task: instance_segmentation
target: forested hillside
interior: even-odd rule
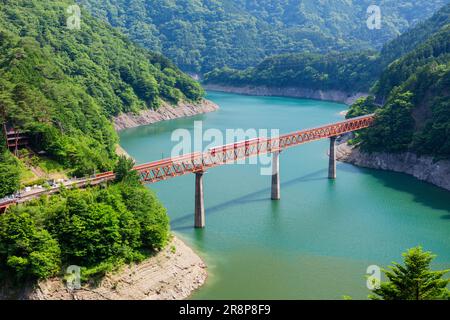
[[[185,71],[205,73],[216,68],[228,67],[238,69],[254,66],[268,56],[295,52],[324,53],[334,50],[341,51],[356,51],[362,49],[379,49],[387,42],[421,20],[429,17],[449,0],[436,0],[432,1],[420,0],[387,0],[379,4],[369,0],[320,0],[232,0],[222,1],[206,0],[200,1],[183,0],[77,0],[96,15],[103,18],[129,35],[134,40],[146,47],[164,54]],[[383,27],[379,30],[369,30],[366,24],[368,6],[378,4],[381,9]]]
[[[62,275],[67,266],[76,264],[82,267],[82,280],[89,280],[94,277],[103,276],[106,272],[118,269],[123,263],[139,262],[166,245],[169,239],[169,220],[165,209],[153,193],[141,184],[135,172],[125,171],[118,168],[129,169],[132,163],[122,157],[116,168],[116,172],[126,173],[112,185],[81,190],[63,190],[59,195],[45,196],[33,201],[10,208],[6,214],[0,215],[0,285],[2,289],[5,283],[14,284],[20,288],[25,286],[28,282]]]
[[[411,151],[420,154],[432,155],[437,159],[450,159],[450,20],[449,23],[412,51],[394,62],[384,71],[374,90],[375,97],[360,100],[352,106],[348,118],[370,112],[376,111],[377,118],[374,126],[362,132],[357,139],[361,144],[362,149],[369,152],[376,151],[398,152]],[[375,102],[383,103],[381,108]]]
[[[393,40],[385,44],[381,52],[381,65],[385,67],[395,60],[408,53],[424,42],[433,34],[437,32],[450,22],[450,5],[446,5],[434,14],[431,18],[421,22],[416,26],[408,30]]]
[[[20,289],[29,282],[59,275],[69,265],[78,264],[83,266],[83,280],[102,275],[128,262],[139,262],[166,245],[169,238],[169,220],[165,209],[153,193],[140,183],[137,173],[130,170],[135,163],[124,157],[117,159],[115,148],[118,139],[111,123],[111,117],[122,112],[136,112],[143,109],[158,107],[163,101],[174,104],[181,100],[197,101],[203,97],[203,91],[199,84],[178,69],[167,59],[135,45],[122,34],[107,24],[83,11],[80,29],[68,29],[67,24],[67,8],[74,3],[69,0],[52,1],[32,0],[0,0],[0,108],[1,126],[16,129],[29,137],[31,150],[37,155],[63,167],[66,173],[78,176],[115,168],[116,181],[83,190],[60,188],[60,193],[13,206],[0,216],[0,288],[11,283]],[[21,172],[28,158],[19,159],[7,150],[2,131],[0,145],[0,198],[15,192],[21,188]]]
[[[382,99],[396,85],[407,79],[416,66],[420,65],[430,56],[439,55],[448,43],[444,33],[440,37],[441,44],[434,48],[436,52],[432,51],[430,45],[411,57],[410,56],[407,69],[397,70],[406,64],[395,64],[382,75],[384,69],[396,59],[410,52],[423,43],[431,36],[443,28],[450,20],[450,5],[446,5],[430,18],[385,45],[380,53],[371,51],[354,53],[311,54],[307,53],[277,55],[266,59],[255,67],[244,70],[239,70],[227,68],[217,69],[205,75],[204,82],[208,83],[237,86],[297,87],[318,90],[341,90],[349,93],[368,92],[382,74],[381,83],[376,87],[377,95]]]
[[[379,56],[377,52],[361,52],[359,53],[302,54],[290,54],[274,56],[266,59],[257,66],[241,71],[227,68],[217,69],[206,74],[203,80],[205,84],[217,84],[233,86],[249,86],[286,87],[294,87],[318,90],[341,90],[348,93],[367,92],[380,74],[379,61]]]
[[[135,45],[124,36],[101,20],[92,17],[83,10],[80,30],[71,30],[66,26],[67,8],[74,3],[68,0],[52,1],[28,0],[0,0],[0,114],[3,123],[27,133],[35,151],[44,151],[46,155],[73,170],[73,174],[80,175],[99,170],[110,170],[115,160],[114,147],[118,139],[108,118],[121,112],[131,112],[147,108],[157,108],[162,100],[174,103],[180,100],[199,100],[204,93],[198,83],[177,69],[169,60],[158,54],[151,53]],[[5,154],[4,159],[11,158]],[[7,160],[13,165],[13,160]]]

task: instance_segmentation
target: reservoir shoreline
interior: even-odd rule
[[[154,110],[150,109],[141,111],[137,114],[131,113],[125,113],[115,117],[112,120],[116,131],[152,124],[157,122],[189,117],[201,114],[217,111],[219,106],[208,100],[204,99],[197,103],[185,102],[181,102],[174,106],[164,102],[158,109]]]
[[[367,97],[368,93],[361,92],[353,93],[344,92],[339,90],[315,90],[306,88],[292,87],[278,87],[256,86],[245,86],[239,87],[215,84],[204,84],[203,87],[207,90],[229,93],[241,94],[243,95],[266,96],[275,96],[297,98],[311,99],[325,101],[339,102],[347,105],[351,105],[358,99],[362,97]]]
[[[427,182],[444,189],[450,192],[450,161],[446,160],[435,161],[431,156],[419,156],[415,154],[407,152],[395,154],[375,152],[370,154],[362,152],[359,148],[351,146],[345,142],[337,146],[337,160],[355,165],[355,166],[394,172],[404,173],[412,176],[419,180]]]
[[[27,284],[20,288],[4,283],[0,288],[0,300],[7,299],[34,300],[179,300],[188,298],[199,288],[204,284],[208,276],[206,263],[193,250],[174,235],[172,241],[163,249],[153,256],[140,263],[125,265],[113,272],[108,273],[97,285],[88,284],[83,285],[81,289],[72,291],[68,290],[62,278],[56,277],[40,281],[36,284]],[[116,131],[148,125],[163,121],[193,116],[218,110],[219,106],[208,100],[204,99],[198,103],[182,102],[175,107],[164,102],[157,110],[144,110],[137,114],[129,113],[120,115],[112,119]],[[116,154],[133,159],[119,143],[116,147]]]
[[[160,283],[153,283],[151,279],[139,279],[135,286],[129,286],[125,292],[117,296],[118,299],[143,299],[170,300],[185,299],[192,295],[192,293],[203,285],[207,278],[206,264],[203,261],[194,251],[178,238],[174,237],[173,243],[168,245],[158,256],[163,256],[170,257],[172,248],[176,245],[177,259],[168,260],[163,264],[153,262],[158,261],[158,257],[152,258],[136,266],[138,270],[144,270],[151,266],[154,274],[158,274],[160,278],[168,278],[170,281],[160,280],[166,285],[159,289]],[[143,126],[169,120],[184,118],[206,113],[217,111],[220,107],[211,101],[204,99],[197,104],[186,102],[179,103],[176,107],[165,103],[156,110],[145,110],[137,114],[128,113],[120,115],[112,119],[116,131]],[[132,158],[122,146],[118,145],[116,151],[117,154]],[[147,286],[149,291],[156,293],[151,296],[142,294],[142,285]],[[130,269],[129,265],[121,275],[124,276]],[[178,269],[183,270],[180,272],[169,273],[174,269]],[[108,288],[104,288],[111,295],[115,294]]]
[[[111,272],[101,279],[100,283],[91,283],[84,285],[80,289],[71,291],[66,286],[62,278],[57,277],[41,281],[34,285],[29,285],[22,288],[17,288],[13,286],[3,286],[0,290],[0,299],[41,300],[179,300],[188,298],[193,292],[204,284],[207,278],[206,265],[198,255],[182,241],[174,236],[170,243],[162,250],[153,256],[138,264],[124,265],[115,272]]]
[[[180,240],[174,236],[173,242],[154,256],[139,264],[125,265],[117,271],[109,274],[103,278],[99,285],[92,287],[88,286],[74,292],[69,292],[61,278],[54,278],[40,283],[20,296],[25,299],[64,299],[109,300],[135,299],[170,300],[188,298],[205,283],[208,276],[206,265],[200,257],[189,247]],[[120,119],[115,121],[115,126],[117,131],[167,120],[191,116],[197,114],[214,111],[218,109],[217,105],[206,100],[201,107],[183,106],[183,111],[180,110],[173,112],[174,106],[164,106],[158,111],[145,111],[143,115],[122,115]],[[344,143],[338,146],[338,159],[359,166],[402,172],[393,167],[392,162],[383,162],[382,157],[376,157],[377,160],[370,160],[373,155],[361,155],[357,149],[353,149]],[[126,155],[126,151],[118,146],[118,153]],[[443,180],[450,180],[447,176],[442,176]],[[409,159],[413,159],[412,155]]]
[[[204,284],[207,278],[206,264],[203,261],[195,252],[178,238],[174,237],[173,243],[166,246],[164,250],[156,256],[136,266],[139,271],[148,269],[148,265],[154,268],[153,273],[158,275],[159,278],[168,278],[169,280],[161,280],[165,285],[160,288],[160,283],[151,282],[153,279],[139,278],[135,285],[128,285],[126,291],[116,296],[107,286],[104,290],[117,299],[145,299],[168,300],[186,299],[196,290]],[[216,111],[220,108],[218,105],[206,99],[202,99],[199,103],[180,102],[176,107],[165,103],[156,110],[144,110],[138,114],[126,113],[113,118],[113,123],[116,131],[118,132],[125,129],[134,128],[164,121],[178,119]],[[171,254],[170,249],[176,246],[177,255],[177,259],[169,259],[162,264],[153,262],[160,260],[158,257],[164,255],[169,258]],[[116,149],[117,154],[133,159],[122,146],[118,145]],[[142,294],[142,285],[147,286],[147,292],[157,293],[151,296]],[[126,271],[122,272],[121,275],[125,275],[131,268],[127,267]],[[170,273],[174,269],[183,271],[177,272]]]
[[[375,263],[383,267],[398,257],[406,249],[420,243],[440,256],[440,263],[448,263],[448,245],[441,240],[447,233],[448,225],[442,223],[448,207],[437,188],[414,181],[411,177],[371,172],[350,166],[339,167],[339,178],[335,183],[326,179],[328,141],[324,140],[287,151],[282,157],[282,202],[270,201],[270,178],[261,176],[258,168],[250,166],[225,166],[210,171],[205,181],[208,227],[200,232],[192,229],[193,199],[193,177],[178,178],[151,186],[170,212],[172,229],[186,240],[190,247],[205,253],[209,277],[205,285],[191,295],[190,299],[321,299],[340,298],[344,294],[360,299],[367,297],[364,275],[367,265]],[[284,133],[342,120],[343,105],[319,101],[247,96],[210,92],[207,97],[220,105],[222,111],[202,118],[208,128],[223,130],[230,128],[277,128]],[[170,140],[173,131],[182,127],[192,133],[194,129],[190,120],[176,120],[126,131],[120,134],[122,147],[140,162],[158,158],[172,148]],[[420,201],[411,201],[416,195],[420,195]]]

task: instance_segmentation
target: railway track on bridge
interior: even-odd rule
[[[225,165],[259,155],[273,154],[273,164],[276,168],[272,175],[272,200],[280,200],[279,159],[279,154],[284,150],[303,144],[323,139],[330,138],[330,151],[329,174],[330,179],[336,178],[336,169],[335,146],[336,137],[351,132],[363,129],[372,126],[374,119],[374,114],[358,117],[335,123],[282,135],[278,137],[252,139],[212,148],[204,152],[196,152],[176,157],[168,158],[135,166],[133,170],[137,171],[142,183],[149,184],[189,174],[196,174],[195,211],[195,226],[201,228],[205,226],[205,219],[203,199],[203,175],[205,171],[215,167]],[[77,181],[64,187],[84,187],[110,181],[116,179],[113,171],[98,174],[93,178]],[[6,210],[9,206],[31,200],[41,196],[59,192],[59,187],[37,193],[24,198],[10,199],[0,204],[0,210]]]
[[[204,171],[211,168],[231,163],[258,155],[280,152],[286,149],[314,141],[337,136],[369,127],[373,123],[374,115],[369,115],[355,118],[315,128],[303,130],[283,135],[273,138],[258,138],[234,143],[213,148],[203,153],[197,152],[173,158],[167,158],[162,160],[136,166],[134,169],[139,172],[141,179],[144,183],[153,183],[179,176]]]

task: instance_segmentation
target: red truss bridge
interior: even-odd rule
[[[310,142],[326,138],[336,137],[343,134],[369,127],[373,121],[373,115],[368,115],[316,128],[299,131],[273,138],[258,138],[221,146],[210,149],[205,153],[196,152],[178,157],[168,158],[162,160],[136,166],[134,169],[139,172],[141,179],[144,183],[153,183],[179,176],[194,173],[203,172],[211,168],[235,162],[241,160],[260,155],[274,153],[278,153],[286,149]]]
[[[303,130],[271,138],[257,138],[216,147],[204,152],[196,152],[176,157],[168,158],[135,166],[134,170],[138,172],[142,183],[149,184],[188,174],[196,174],[195,201],[195,227],[201,228],[205,227],[205,219],[203,195],[203,175],[208,169],[244,160],[256,156],[267,154],[273,154],[272,195],[272,200],[280,200],[279,155],[283,150],[303,144],[327,138],[330,139],[329,179],[336,179],[336,160],[335,143],[338,136],[351,132],[366,128],[372,125],[374,121],[374,113],[364,116],[358,117],[310,129]],[[97,184],[114,179],[116,175],[112,172],[98,174],[91,180]],[[6,207],[14,203],[10,201]],[[0,204],[0,209],[5,205]]]

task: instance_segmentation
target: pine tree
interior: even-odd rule
[[[129,158],[125,156],[120,156],[114,171],[116,175],[116,182],[126,181],[129,183],[135,182],[136,183],[140,180],[136,171],[132,170],[135,164],[134,160]]]
[[[389,270],[382,270],[390,281],[382,283],[378,288],[373,290],[374,295],[369,295],[369,299],[377,300],[381,299],[386,300],[425,300],[450,299],[450,292],[446,286],[450,283],[450,279],[443,279],[443,276],[450,271],[450,270],[433,271],[429,268],[432,261],[436,256],[429,252],[424,252],[420,246],[408,250],[407,252],[403,253],[404,261],[404,266],[394,262]]]

